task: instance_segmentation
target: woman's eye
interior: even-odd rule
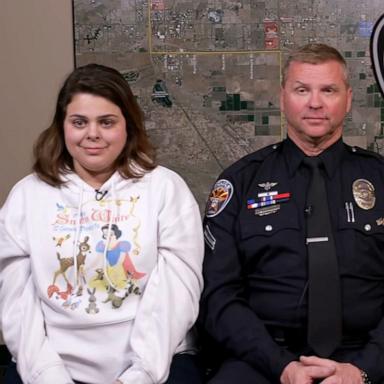
[[[107,120],[102,120],[101,123],[102,126],[106,128],[108,128],[112,126],[113,126],[114,122],[114,121],[110,119],[105,119]]]
[[[83,128],[86,124],[86,122],[84,120],[80,119],[76,119],[72,121],[73,126],[75,126],[77,128]]]

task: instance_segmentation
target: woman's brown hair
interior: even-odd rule
[[[54,117],[50,126],[39,135],[34,147],[34,156],[35,160],[33,168],[39,178],[51,185],[56,186],[61,186],[65,182],[61,176],[73,170],[73,161],[65,145],[63,125],[68,105],[76,94],[85,93],[103,97],[118,106],[121,110],[126,122],[127,140],[124,148],[116,160],[115,169],[125,178],[140,178],[146,172],[156,168],[154,149],[149,140],[145,130],[143,113],[138,104],[128,84],[122,75],[116,69],[96,64],[88,64],[74,70],[65,81],[59,93]]]

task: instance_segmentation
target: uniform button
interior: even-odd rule
[[[273,228],[272,225],[268,225],[265,227],[265,231],[269,231],[267,232],[272,231]]]
[[[352,147],[352,152],[356,152],[357,151],[356,147]]]
[[[275,149],[273,150],[277,149],[278,146],[275,144],[275,146],[274,144],[272,148]]]
[[[370,224],[366,224],[364,227],[365,231],[370,231],[371,229],[371,225]]]

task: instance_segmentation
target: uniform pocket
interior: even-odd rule
[[[244,240],[254,236],[271,236],[283,230],[298,230],[302,228],[299,219],[299,213],[296,204],[292,201],[288,202],[282,203],[279,210],[274,213],[262,216],[256,215],[254,209],[250,210],[244,215],[245,217],[241,220],[240,231],[241,238]]]
[[[384,235],[384,210],[365,210],[358,208],[353,208],[353,214],[350,210],[348,215],[347,209],[339,209],[338,226],[338,230],[349,230],[351,229],[356,231],[367,236],[378,235]]]
[[[373,280],[377,278],[383,280],[384,260],[383,254],[384,244],[384,210],[364,210],[355,207],[353,217],[350,215],[349,220],[345,209],[339,209],[338,234],[337,238],[339,242],[341,270],[350,275],[363,276],[367,279]]]

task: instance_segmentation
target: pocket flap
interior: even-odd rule
[[[281,203],[279,208],[276,212],[265,215],[259,215],[255,214],[255,209],[251,209],[245,217],[241,219],[240,226],[240,230],[242,239],[255,236],[270,236],[281,230],[288,229],[299,229],[300,227],[298,209],[294,201],[288,201],[290,202]]]

